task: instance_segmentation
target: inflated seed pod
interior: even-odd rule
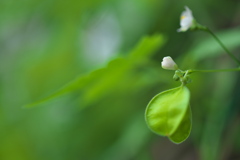
[[[149,103],[146,110],[145,117],[147,123],[150,129],[154,132],[162,136],[167,136],[172,142],[176,143],[180,143],[187,139],[190,133],[192,124],[191,111],[189,103],[190,97],[190,93],[187,87],[182,85],[182,86],[162,92],[155,96]]]

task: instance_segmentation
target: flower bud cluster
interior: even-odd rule
[[[183,84],[187,84],[192,82],[192,81],[189,75],[188,76],[188,71],[183,71],[179,69],[177,70],[176,70],[174,75],[173,78],[175,81],[179,81],[180,80]]]

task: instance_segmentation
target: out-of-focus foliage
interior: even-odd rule
[[[107,68],[98,69],[86,76],[81,76],[68,84],[55,93],[39,101],[32,104],[25,106],[29,107],[37,105],[63,94],[71,92],[78,90],[84,91],[83,98],[84,96],[84,102],[91,103],[101,98],[105,95],[111,92],[115,93],[119,88],[119,86],[121,91],[123,87],[133,87],[137,84],[134,76],[138,73],[134,73],[137,71],[136,68],[138,68],[149,63],[149,56],[153,54],[156,49],[162,45],[163,41],[163,37],[157,34],[156,36],[144,38],[135,49],[131,52],[127,58],[117,58],[109,62]],[[134,81],[130,80],[134,78]],[[126,78],[127,82],[124,81]]]
[[[176,30],[179,26],[179,17],[186,4],[191,9],[198,22],[211,28],[238,58],[240,46],[239,40],[240,14],[240,4],[237,0],[219,2],[215,0],[192,1],[188,0],[179,1],[169,0],[96,0],[80,1],[72,0],[68,1],[58,0],[0,0],[0,139],[1,143],[0,152],[0,159],[7,160],[102,160],[156,160],[160,159],[177,160],[217,160],[240,159],[240,140],[238,136],[240,134],[239,97],[240,78],[239,73],[216,73],[212,74],[202,73],[190,75],[194,82],[188,85],[191,92],[191,98],[190,103],[192,108],[193,124],[192,132],[189,138],[180,145],[173,144],[167,139],[151,132],[148,128],[144,119],[145,108],[152,97],[162,91],[179,86],[179,83],[172,80],[173,72],[161,69],[160,62],[164,56],[172,56],[181,69],[212,69],[237,67],[234,63],[210,36],[203,32],[195,32],[177,33]],[[34,107],[26,108],[22,106],[34,103]]]

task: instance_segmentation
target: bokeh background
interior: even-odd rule
[[[0,0],[0,145],[0,160],[177,160],[240,160],[240,73],[196,73],[191,76],[193,81],[189,86],[191,93],[191,104],[193,115],[193,125],[190,137],[183,143],[179,145],[174,144],[166,138],[156,135],[149,130],[144,120],[145,108],[152,97],[162,91],[179,86],[181,84],[172,80],[173,72],[161,69],[161,61],[164,56],[171,56],[182,69],[215,69],[232,68],[237,66],[214,40],[209,34],[200,31],[196,32],[177,33],[180,15],[186,5],[190,8],[198,22],[211,28],[234,54],[239,58],[240,46],[240,2],[236,0],[204,0],[200,1],[180,0],[78,0]],[[27,108],[23,106],[35,102],[35,104]]]

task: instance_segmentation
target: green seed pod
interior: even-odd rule
[[[190,93],[187,87],[185,86],[182,86],[162,92],[155,96],[149,103],[146,110],[145,117],[147,123],[150,129],[157,134],[161,135],[162,136],[168,136],[168,137],[172,142],[176,143],[180,143],[187,139],[190,133],[192,124],[191,115],[191,110],[189,104],[190,97]]]
[[[187,75],[186,80],[187,84],[192,82],[192,80],[189,75],[188,77]]]
[[[176,70],[175,73],[175,75],[179,75],[177,76],[182,77],[184,76],[184,72],[180,70]]]
[[[179,81],[180,78],[179,77],[177,74],[174,74],[173,78],[175,81]]]
[[[185,75],[184,79],[183,77],[181,81],[183,82],[181,83],[187,84],[192,82],[192,80],[188,74],[186,77]]]

